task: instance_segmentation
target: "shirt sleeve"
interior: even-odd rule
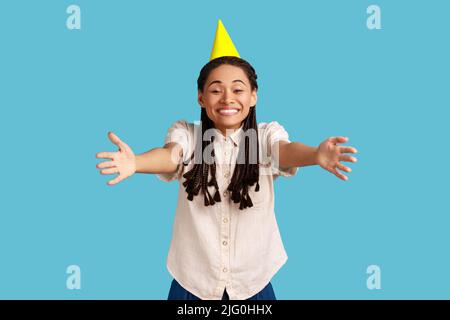
[[[277,121],[273,121],[268,123],[263,126],[263,131],[262,136],[264,147],[263,145],[263,150],[266,154],[270,160],[271,171],[274,176],[293,176],[297,173],[298,167],[283,168],[279,168],[278,161],[276,158],[276,152],[274,144],[279,141],[285,141],[290,143],[289,136],[286,130]]]
[[[183,151],[183,157],[178,164],[177,170],[172,173],[167,173],[155,174],[159,179],[163,181],[168,182],[178,179],[182,177],[184,165],[183,166],[182,161],[187,160],[189,156],[191,151],[190,144],[192,140],[190,136],[189,124],[184,120],[181,120],[174,122],[168,130],[163,144],[174,142],[180,145]]]

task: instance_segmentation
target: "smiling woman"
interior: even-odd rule
[[[274,212],[274,179],[279,176],[294,176],[298,167],[318,164],[342,178],[337,169],[351,171],[339,161],[353,161],[352,157],[342,154],[348,152],[356,152],[355,148],[336,146],[348,140],[342,137],[332,137],[321,143],[319,147],[311,147],[298,142],[290,142],[288,132],[278,122],[256,123],[256,109],[258,85],[256,72],[249,62],[240,58],[221,22],[219,21],[211,59],[200,71],[197,81],[198,102],[201,107],[201,123],[196,124],[181,120],[177,121],[168,129],[163,148],[157,148],[135,157],[130,147],[111,133],[109,138],[121,149],[115,153],[100,153],[98,157],[108,157],[113,160],[97,165],[105,174],[120,173],[112,182],[116,183],[137,172],[154,173],[163,181],[179,180],[179,194],[174,223],[172,240],[166,265],[174,279],[169,294],[169,299],[223,299],[228,296],[231,300],[242,299],[276,299],[270,283],[271,279],[287,260]]]
[[[240,127],[243,121],[249,114],[250,107],[255,107],[257,100],[257,96],[256,73],[238,58],[234,57],[222,57],[217,59],[209,66],[205,66],[204,70],[200,74],[198,86],[198,101],[202,108],[205,108],[208,116],[214,123],[216,128],[220,130],[225,135],[229,134]],[[252,75],[254,78],[253,83],[249,82]],[[247,72],[243,71],[247,68]]]

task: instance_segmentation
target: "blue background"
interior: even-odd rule
[[[449,1],[221,1],[8,1],[0,2],[0,189],[0,298],[49,299],[167,299],[171,278],[165,267],[177,197],[177,182],[164,183],[152,175],[138,174],[113,187],[105,185],[112,177],[98,174],[96,152],[118,150],[106,137],[111,129],[138,154],[162,145],[167,128],[177,119],[199,120],[199,107],[196,101],[196,80],[201,67],[208,61],[218,18],[222,19],[242,57],[250,61],[258,73],[259,87],[258,122],[276,120],[286,128],[292,140],[315,146],[330,136],[345,135],[360,154],[347,183],[318,167],[302,167],[294,178],[281,178],[276,181],[276,213],[289,260],[272,281],[278,299],[389,299],[450,298],[449,217],[448,191],[449,127]],[[382,30],[368,30],[366,9],[371,3],[381,6]],[[72,264],[81,266],[81,290],[66,289],[66,267]],[[81,7],[81,30],[66,29],[67,7],[72,3]],[[366,268],[373,263],[381,268],[381,290],[368,290]]]

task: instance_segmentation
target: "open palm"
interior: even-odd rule
[[[321,143],[318,148],[317,161],[320,166],[326,170],[334,174],[339,178],[343,180],[348,180],[348,177],[341,173],[337,169],[347,172],[352,172],[351,168],[348,167],[339,162],[342,161],[351,162],[355,162],[358,160],[356,158],[343,153],[357,153],[357,150],[355,148],[348,146],[338,146],[337,143],[343,143],[348,141],[348,137],[331,137]]]
[[[102,174],[119,174],[112,180],[108,181],[107,185],[112,185],[116,184],[130,176],[134,174],[136,171],[135,155],[131,148],[118,137],[118,136],[111,132],[108,132],[108,137],[114,144],[118,146],[119,151],[113,152],[100,152],[96,154],[96,158],[103,158],[110,159],[110,161],[105,161],[97,164],[96,168],[103,169],[99,172]]]

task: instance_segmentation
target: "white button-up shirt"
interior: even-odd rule
[[[216,130],[219,138],[214,140],[216,167],[216,178],[221,196],[221,202],[217,202],[212,206],[205,207],[202,193],[194,197],[193,201],[189,201],[183,183],[186,179],[181,176],[193,167],[193,161],[187,166],[179,165],[177,171],[171,174],[157,174],[162,181],[170,181],[178,179],[179,187],[178,203],[173,226],[173,234],[167,260],[167,267],[171,275],[189,292],[204,300],[221,299],[225,288],[231,300],[241,300],[249,298],[263,289],[286,261],[287,257],[279,231],[274,211],[274,191],[273,180],[279,176],[294,176],[298,168],[289,168],[284,170],[273,165],[276,161],[260,164],[259,192],[254,192],[254,186],[250,187],[249,194],[254,206],[240,211],[238,203],[233,203],[227,188],[231,180],[239,149],[239,144],[243,127],[226,137]],[[183,160],[188,160],[194,149],[194,127],[199,125],[178,120],[169,129],[164,143],[177,142],[183,148]],[[269,123],[259,123],[258,128],[260,154],[268,155],[267,159],[271,160],[272,146],[277,141],[289,141],[288,134],[281,125],[274,121]],[[212,185],[209,190],[212,196],[216,192]]]

